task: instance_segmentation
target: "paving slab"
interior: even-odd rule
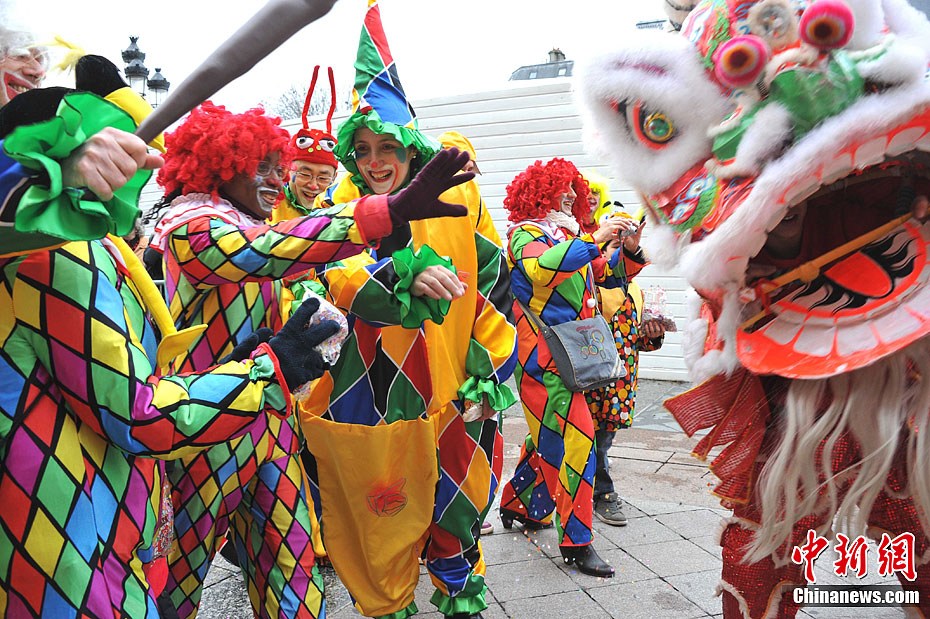
[[[517,531],[515,526],[513,531],[504,531],[487,536],[483,536],[481,541],[488,567],[512,563],[519,563],[538,558],[546,558],[538,546],[521,533]]]
[[[722,554],[722,548],[720,545],[719,536],[716,532],[713,534],[690,538],[691,542],[699,546],[719,559]]]
[[[711,534],[719,530],[722,518],[718,513],[707,510],[696,510],[692,511],[657,515],[655,520],[687,539]]]
[[[211,566],[204,580],[204,588],[210,587],[226,579],[234,576],[240,574],[239,568],[233,566],[229,566],[233,569],[228,569],[225,567],[214,562]]]
[[[722,598],[715,595],[715,589],[720,579],[720,569],[715,569],[701,572],[696,572],[669,577],[665,580],[677,590],[707,613],[712,615],[722,613]]]
[[[627,548],[633,546],[682,539],[680,535],[656,519],[647,517],[628,522],[630,523],[623,527],[603,526],[596,529],[601,537],[608,539],[620,548]],[[682,512],[686,514],[693,512]]]
[[[654,544],[629,547],[627,552],[661,577],[666,577],[695,572],[721,568],[721,563],[719,559],[703,549],[687,540],[660,542]]]
[[[680,512],[692,511],[700,507],[682,502],[673,502],[637,497],[631,497],[626,500],[628,502],[648,515],[652,517],[665,514]]]
[[[489,570],[486,576],[486,582],[493,591],[496,599],[505,605],[509,601],[577,590],[577,586],[568,575],[563,572],[549,558],[531,559],[513,569],[501,569]]]
[[[689,466],[699,467],[703,469],[707,469],[707,462],[702,461],[691,454],[690,451],[675,451],[668,460],[668,463]]]
[[[644,460],[609,458],[611,476],[614,481],[615,489],[624,497],[628,488],[635,490],[637,494],[641,493],[644,484],[648,484],[648,481],[664,463]]]
[[[570,617],[572,619],[608,619],[612,616],[589,595],[582,591],[572,591],[538,597],[515,600],[503,603],[504,610],[512,617],[519,618],[533,619]]]
[[[646,460],[646,461],[663,463],[667,462],[673,452],[643,448],[631,447],[627,445],[613,446],[608,455],[613,458],[619,458],[633,460]]]
[[[619,584],[609,587],[603,587],[589,590],[589,594],[597,602],[613,617],[622,617],[626,619],[656,619],[660,618],[689,619],[708,616],[705,612],[666,582],[660,579],[637,582],[634,587],[627,584]]]
[[[223,579],[204,589],[200,607],[208,611],[199,615],[211,618],[245,618],[253,616],[251,607],[241,575],[237,575]]]

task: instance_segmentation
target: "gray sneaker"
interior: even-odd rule
[[[621,508],[621,502],[616,492],[612,493],[607,493],[595,498],[594,514],[598,519],[607,524],[614,526],[623,526],[627,525],[627,518]]]

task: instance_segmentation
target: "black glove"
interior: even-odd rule
[[[249,358],[254,350],[262,343],[268,342],[274,334],[270,328],[266,327],[261,327],[237,345],[234,348],[229,354],[219,360],[219,364],[223,364],[232,361],[243,361]]]
[[[438,217],[461,216],[467,215],[467,207],[439,201],[438,197],[446,190],[472,180],[475,176],[473,172],[457,174],[470,158],[467,152],[452,148],[438,152],[432,160],[423,167],[407,187],[396,194],[388,197],[388,206],[391,218],[395,226],[411,221]]]
[[[294,390],[302,385],[323,375],[324,371],[329,367],[315,347],[335,334],[339,331],[339,324],[331,320],[325,320],[316,325],[307,327],[313,314],[319,309],[319,299],[310,298],[303,302],[278,333],[270,339],[269,344],[277,358],[279,366],[289,389]]]

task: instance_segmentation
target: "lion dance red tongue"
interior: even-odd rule
[[[709,466],[721,480],[715,492],[734,513],[722,533],[723,577],[719,586],[726,617],[794,617],[800,607],[790,589],[810,580],[801,551],[822,535],[830,539],[829,552],[864,533],[877,538],[880,552],[905,539],[909,569],[893,570],[905,588],[921,592],[921,613],[930,616],[930,516],[930,262],[930,226],[924,217],[930,188],[930,22],[903,0],[702,0],[684,17],[677,1],[672,23],[683,21],[680,33],[625,36],[623,48],[592,61],[579,75],[589,146],[612,163],[616,173],[642,194],[655,225],[647,246],[655,263],[677,264],[698,294],[684,343],[686,361],[697,387],[666,403],[687,433],[710,430],[694,451],[703,458],[716,446],[726,447]],[[880,567],[873,553],[869,569]]]

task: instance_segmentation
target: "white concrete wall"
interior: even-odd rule
[[[482,175],[477,179],[503,239],[507,221],[503,200],[507,184],[536,159],[545,160],[558,156],[571,160],[580,170],[592,169],[611,180],[611,197],[632,208],[639,202],[635,192],[616,181],[602,163],[586,153],[581,138],[581,120],[575,108],[570,79],[556,79],[512,83],[509,89],[414,101],[421,129],[434,136],[452,128],[469,137],[476,149]],[[680,333],[669,333],[661,350],[641,355],[641,376],[645,378],[687,380],[687,374],[682,358]],[[644,290],[655,284],[666,289],[670,309],[681,327],[685,324],[684,298],[687,286],[676,271],[664,271],[650,265],[636,279]],[[152,182],[143,192],[142,203],[149,207],[161,194]],[[284,126],[293,133],[299,125],[299,121],[289,121]],[[323,126],[325,119],[317,118],[310,121],[312,126]],[[334,118],[334,128],[346,116]]]

